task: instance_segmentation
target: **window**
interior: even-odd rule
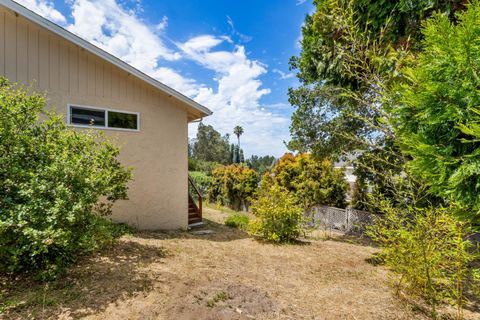
[[[97,127],[105,127],[105,110],[99,110],[76,107],[71,106],[70,111],[71,118],[70,122],[71,124],[82,125],[89,125]]]
[[[69,114],[68,120],[70,125],[85,127],[93,126],[91,127],[119,130],[128,130],[139,131],[139,115],[138,113],[90,107],[70,105],[68,110]]]
[[[107,111],[108,113],[108,127],[113,128],[120,128],[136,130],[138,129],[138,116],[137,114],[117,112],[115,111]]]

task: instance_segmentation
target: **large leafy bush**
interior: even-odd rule
[[[0,78],[0,270],[10,272],[26,270],[48,270],[52,272],[74,260],[79,254],[86,253],[96,249],[112,239],[111,230],[100,216],[108,215],[113,202],[127,197],[127,183],[131,175],[130,170],[123,167],[117,159],[119,149],[106,138],[90,130],[86,130],[79,132],[71,130],[64,125],[60,116],[44,112],[45,98],[37,94],[29,94],[27,89],[14,86],[4,78]]]
[[[202,195],[206,195],[212,184],[213,180],[213,178],[205,173],[200,171],[190,171],[189,174],[192,179]]]
[[[296,197],[283,188],[277,185],[273,185],[267,190],[262,190],[259,195],[258,199],[253,202],[252,210],[256,218],[250,222],[249,231],[253,234],[261,237],[267,240],[275,242],[289,242],[296,239],[300,235],[303,210],[297,203]]]
[[[446,16],[438,15],[425,23],[423,31],[425,38],[423,42],[424,50],[412,63],[410,67],[403,70],[408,80],[394,93],[400,98],[393,110],[396,117],[394,125],[406,151],[413,159],[409,164],[411,171],[430,185],[430,192],[466,207],[465,216],[476,224],[480,224],[480,126],[480,72],[480,2],[474,1],[467,6],[467,10],[457,15],[457,24],[452,24]]]
[[[328,205],[343,208],[346,206],[346,196],[349,186],[345,178],[345,170],[333,168],[332,162],[328,160],[317,161],[308,154],[300,154],[296,156],[289,153],[287,153],[278,161],[272,169],[272,175],[264,175],[262,182],[262,186],[277,185],[286,189],[296,196],[299,204],[306,208],[316,205]]]
[[[257,189],[259,180],[258,175],[255,171],[243,165],[234,164],[236,165],[223,166],[217,168],[212,172],[213,180],[208,197],[209,201],[230,207],[235,210],[240,210],[249,205]]]

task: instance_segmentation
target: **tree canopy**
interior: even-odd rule
[[[300,55],[291,59],[291,68],[298,71],[297,75],[301,83],[301,87],[289,89],[289,100],[297,109],[292,118],[290,149],[302,152],[312,151],[316,156],[327,157],[357,150],[363,150],[372,145],[379,146],[393,135],[391,128],[384,120],[386,115],[382,107],[381,89],[399,76],[398,69],[402,63],[402,52],[409,51],[418,52],[422,47],[421,23],[437,11],[444,13],[447,20],[455,20],[455,12],[464,8],[464,0],[440,1],[421,0],[417,1],[401,0],[397,1],[377,0],[316,0],[316,12],[307,16],[302,30],[301,51]]]
[[[406,80],[396,87],[394,93],[397,98],[394,102],[392,111],[394,115],[393,122],[403,149],[412,159],[408,164],[413,173],[425,181],[430,187],[430,191],[437,195],[466,207],[466,214],[477,223],[480,223],[480,129],[480,94],[478,90],[480,83],[480,5],[477,0],[468,5],[468,10],[457,15],[458,23],[454,24],[444,15],[439,14],[425,23],[424,33],[425,38],[422,42],[423,51],[411,61],[410,67],[404,69]]]
[[[223,136],[210,125],[206,125],[202,123],[199,123],[196,139],[193,142],[191,149],[191,155],[194,159],[211,162],[215,162],[223,164],[227,164],[231,163],[230,148],[229,140],[228,136]]]
[[[243,151],[237,143],[237,145],[229,143],[230,136],[228,133],[223,136],[210,125],[206,125],[201,122],[198,127],[196,138],[192,140],[189,144],[190,170],[198,170],[203,171],[203,168],[208,168],[210,173],[215,164],[220,164],[227,165],[235,163],[242,163],[245,161]],[[243,129],[241,127],[237,126],[234,131],[238,137],[243,133]]]
[[[252,155],[246,162],[248,166],[256,171],[261,175],[262,175],[266,172],[273,166],[275,159],[275,157],[271,156],[262,156]]]

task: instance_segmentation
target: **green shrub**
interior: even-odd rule
[[[188,158],[188,167],[189,171],[197,171],[202,172],[209,176],[211,176],[212,173],[215,168],[222,166],[223,165],[217,162],[212,162],[200,160],[192,158]]]
[[[258,199],[253,202],[252,210],[256,218],[249,223],[249,231],[253,234],[261,237],[267,240],[275,242],[289,242],[296,239],[300,235],[303,210],[297,203],[297,198],[283,188],[277,185],[273,185],[270,189],[260,193]]]
[[[422,209],[411,207],[404,209],[395,208],[384,201],[383,205],[385,216],[377,221],[367,234],[382,246],[382,256],[387,267],[399,274],[399,281],[395,283],[397,292],[402,292],[415,298],[421,298],[431,307],[432,317],[437,318],[436,307],[439,303],[446,302],[456,305],[458,312],[458,318],[462,319],[462,310],[466,299],[465,292],[478,286],[478,271],[468,266],[476,258],[472,251],[472,244],[466,237],[473,231],[467,224],[457,219],[448,209],[431,207]]]
[[[43,96],[36,94],[28,94],[27,89],[14,86],[1,77],[0,85],[0,271],[9,272],[32,270],[46,270],[49,275],[74,260],[78,255],[90,252],[111,241],[114,232],[101,216],[108,216],[114,201],[127,198],[127,183],[131,176],[130,170],[123,167],[117,159],[120,150],[105,137],[92,130],[74,131],[66,127],[59,115],[44,112],[45,100]]]
[[[199,190],[202,194],[202,195],[206,195],[208,192],[213,181],[212,177],[203,172],[197,171],[190,171],[189,174],[192,179]]]
[[[263,176],[261,186],[266,185],[266,188],[273,184],[279,185],[295,195],[299,204],[304,208],[308,208],[317,205],[325,205],[346,208],[346,197],[349,186],[345,178],[345,171],[342,169],[335,169],[330,160],[317,161],[306,153],[295,155],[287,153],[280,158],[271,170],[272,175],[267,174]]]
[[[257,173],[253,170],[241,164],[233,164],[235,165],[222,166],[215,169],[212,174],[213,180],[211,187],[208,194],[208,200],[212,203],[216,203],[220,205],[227,206],[238,211],[242,210],[244,206],[248,206],[250,203],[257,189],[259,178]]]
[[[244,214],[238,213],[234,213],[229,216],[225,221],[225,225],[230,227],[235,228],[242,230],[246,230],[250,220],[248,216]]]

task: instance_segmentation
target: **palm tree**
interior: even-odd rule
[[[240,137],[244,132],[244,131],[242,127],[237,125],[237,127],[236,125],[233,131],[236,136],[237,136],[238,142],[238,146],[240,150]]]

